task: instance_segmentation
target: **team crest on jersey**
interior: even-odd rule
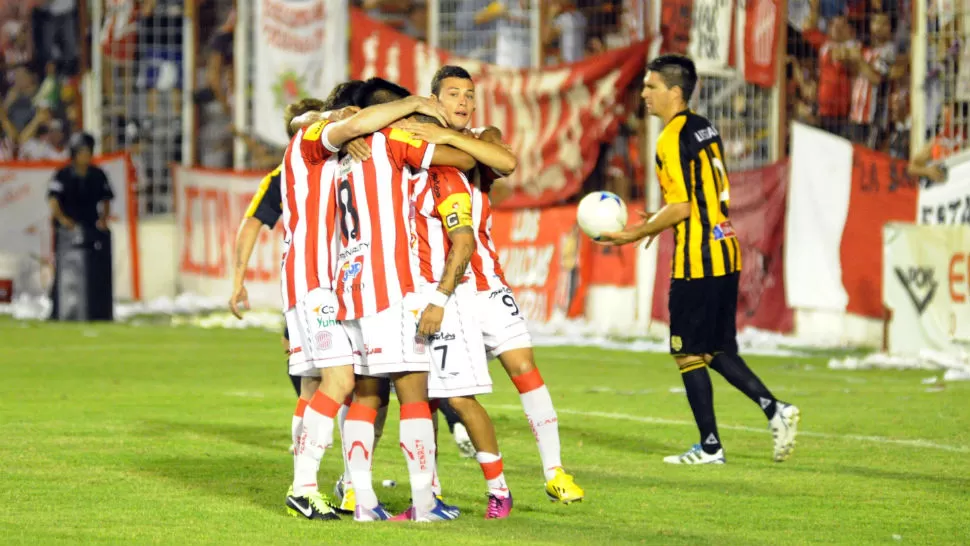
[[[426,353],[427,347],[427,340],[421,336],[414,336],[413,350],[414,354],[422,355]]]
[[[674,334],[671,338],[671,348],[676,351],[682,350],[683,345],[682,338]]]
[[[332,334],[327,331],[321,331],[316,333],[315,338],[315,346],[318,351],[326,351],[330,349],[332,345]]]
[[[736,235],[735,231],[730,221],[729,220],[714,226],[712,231],[714,240],[722,240],[722,239],[735,237]]]
[[[344,283],[345,283],[357,277],[360,273],[362,269],[362,264],[359,262],[353,262],[351,263],[345,263],[342,267],[342,279]]]

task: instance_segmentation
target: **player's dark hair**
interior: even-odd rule
[[[456,65],[445,65],[437,70],[432,80],[431,87],[431,91],[433,95],[437,95],[440,93],[443,80],[449,78],[457,78],[461,79],[472,80],[470,73],[465,69]]]
[[[359,107],[364,108],[397,100],[410,96],[412,94],[406,88],[384,79],[375,77],[366,81],[358,88],[354,94],[354,104]]]
[[[293,119],[311,111],[325,111],[324,102],[318,99],[312,98],[305,98],[288,105],[284,108],[284,120],[287,133],[291,138],[297,133],[291,127],[291,123]]]
[[[358,89],[365,84],[360,80],[351,80],[339,84],[333,88],[327,98],[323,102],[323,107],[324,111],[329,111],[336,110],[350,106],[354,106],[354,96]]]
[[[410,119],[423,123],[430,123],[440,125],[440,121],[436,118],[432,116],[424,114],[413,114]]]
[[[695,88],[698,79],[695,64],[689,57],[677,54],[665,54],[654,59],[648,63],[647,70],[658,74],[668,88],[681,87],[685,103],[689,102]]]

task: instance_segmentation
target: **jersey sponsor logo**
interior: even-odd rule
[[[352,171],[353,165],[353,158],[348,155],[341,159],[338,165],[338,176],[341,180],[349,177]]]
[[[428,337],[428,340],[432,342],[439,341],[453,341],[456,339],[456,335],[453,333],[436,332]]]
[[[325,121],[319,121],[314,123],[307,128],[303,136],[303,140],[308,141],[318,141],[327,122]]]
[[[344,260],[362,252],[370,246],[369,243],[363,242],[365,243],[360,243],[343,251],[338,254],[338,260]]]
[[[699,130],[694,133],[695,139],[699,142],[712,139],[718,136],[717,130],[713,127],[707,127]]]
[[[732,238],[736,236],[735,230],[729,220],[713,226],[713,236],[714,240],[722,240],[728,238]]]
[[[321,305],[313,309],[313,312],[317,314],[336,314],[336,308],[332,306],[328,305]]]
[[[512,292],[510,288],[506,287],[503,287],[493,291],[489,294],[489,298],[492,299],[499,296],[506,294],[511,294]]]
[[[934,269],[929,267],[897,267],[893,270],[901,283],[919,315],[921,316],[933,298],[938,287],[938,284],[934,277]]]
[[[345,284],[358,276],[362,270],[362,264],[359,262],[355,262],[351,263],[345,263],[342,267],[342,280]]]

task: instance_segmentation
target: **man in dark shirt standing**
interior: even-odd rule
[[[54,256],[60,256],[61,247],[68,239],[61,240],[65,234],[73,233],[74,244],[94,243],[94,249],[104,248],[102,242],[108,240],[108,220],[110,213],[110,203],[114,196],[106,174],[103,170],[92,164],[94,138],[85,132],[73,135],[69,143],[71,158],[70,164],[58,170],[49,184],[48,200],[55,232]],[[61,263],[58,259],[52,293],[52,318],[59,317],[59,282],[61,278]],[[87,264],[84,270],[90,273],[92,264]],[[112,295],[108,294],[109,302]]]

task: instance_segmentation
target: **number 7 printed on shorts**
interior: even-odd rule
[[[447,356],[447,352],[448,348],[447,345],[441,345],[432,349],[436,351],[441,350],[441,371],[445,370]]]

